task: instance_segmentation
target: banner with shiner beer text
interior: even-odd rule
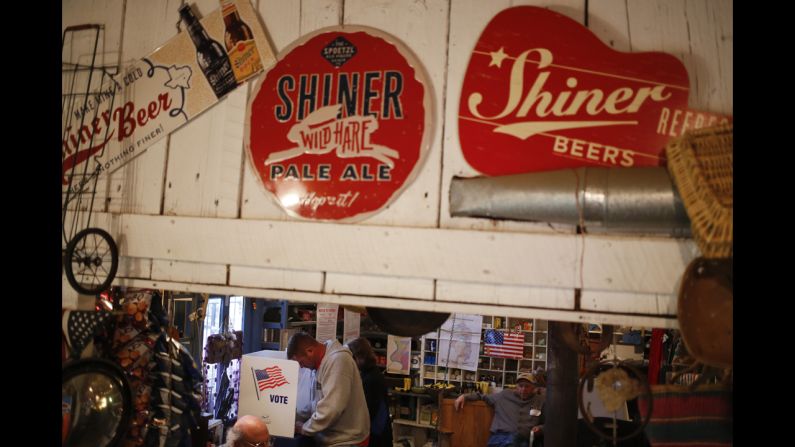
[[[118,169],[143,152],[150,146],[215,104],[225,95],[258,74],[276,59],[258,18],[249,0],[222,0],[222,6],[198,20],[188,5],[180,9],[182,31],[148,56],[122,68],[118,75],[88,93],[72,91],[62,114],[62,182],[64,190],[81,191],[97,170],[100,177]],[[65,64],[63,71],[67,77],[69,68]],[[225,82],[223,89],[219,89],[218,82]]]
[[[458,130],[462,154],[469,165],[482,174],[493,176],[574,168],[582,166],[614,167],[659,166],[665,163],[664,149],[669,140],[687,130],[732,121],[727,116],[688,109],[689,77],[683,63],[672,55],[659,52],[628,53],[617,51],[605,44],[589,29],[568,17],[545,8],[529,6],[516,6],[502,11],[491,19],[475,44],[463,81],[458,111]]]

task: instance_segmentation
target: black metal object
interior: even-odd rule
[[[76,61],[62,60],[62,71],[64,90],[62,97],[62,179],[64,186],[62,212],[62,233],[66,247],[63,258],[66,277],[72,287],[81,294],[97,294],[107,289],[114,278],[118,264],[118,249],[112,237],[104,230],[90,227],[101,166],[93,160],[91,149],[99,139],[107,140],[110,127],[106,126],[103,137],[83,129],[98,118],[100,108],[95,105],[95,91],[91,88],[95,81],[100,86],[112,79],[114,68],[97,64],[98,51],[104,26],[99,24],[83,24],[68,27],[64,30],[62,38],[62,58],[66,48],[67,36],[74,42],[77,33],[92,32],[93,47],[90,52],[91,57],[89,65]],[[116,96],[111,95],[109,111]],[[79,138],[75,137],[74,132],[79,132]],[[82,161],[82,168],[77,167]]]
[[[62,403],[67,411],[63,421],[63,447],[116,447],[129,427],[133,410],[131,389],[123,370],[117,365],[109,361],[97,358],[88,358],[67,363],[62,370]],[[121,396],[121,401],[114,399]]]
[[[443,313],[424,311],[367,307],[367,313],[375,324],[385,332],[389,334],[406,337],[412,337],[424,335],[439,328],[449,317],[450,313]]]
[[[64,257],[64,266],[67,279],[72,287],[80,293],[89,295],[96,294],[108,289],[115,276],[119,262],[117,246],[111,236],[103,230],[98,228],[88,228],[79,232],[67,245]]]
[[[592,351],[590,344],[582,342],[587,339],[588,330],[587,325],[583,325],[578,323],[572,323],[558,322],[558,327],[561,331],[561,339],[563,343],[575,352],[579,354],[588,356],[594,353],[600,353],[606,349],[613,341],[614,327],[611,325],[603,325],[598,347]]]
[[[642,373],[627,363],[618,361],[605,361],[595,364],[582,376],[578,388],[578,405],[584,421],[590,430],[601,438],[617,443],[632,438],[641,434],[644,428],[648,424],[653,408],[653,400],[649,384]],[[605,424],[602,418],[593,418],[584,404],[583,394],[586,385],[591,386],[593,381],[599,374],[613,368],[621,368],[642,385],[643,393],[647,399],[646,417],[636,423],[634,429],[619,425],[614,419],[611,424]],[[613,432],[608,432],[604,429],[609,425]]]
[[[577,353],[568,347],[563,338],[564,329],[560,325],[568,325],[568,323],[550,321],[548,331],[548,361],[547,392],[546,401],[544,406],[546,414],[544,428],[544,444],[549,446],[562,447],[576,447],[577,419],[577,386],[578,380]]]

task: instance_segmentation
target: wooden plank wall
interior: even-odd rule
[[[691,81],[690,106],[704,111],[732,114],[732,1],[720,0],[526,0],[253,0],[276,53],[301,36],[324,27],[346,24],[367,25],[394,35],[415,53],[428,75],[433,96],[435,123],[430,151],[416,179],[389,208],[355,225],[299,222],[286,216],[261,186],[242,148],[245,113],[253,83],[241,88],[107,178],[97,192],[95,223],[111,231],[122,253],[118,284],[212,293],[236,293],[262,297],[435,310],[463,310],[488,314],[511,312],[537,318],[675,327],[677,281],[688,261],[698,254],[692,241],[645,237],[579,236],[568,226],[449,217],[448,193],[451,177],[478,175],[463,159],[458,142],[457,115],[462,79],[474,44],[490,18],[505,8],[524,4],[546,7],[586,24],[603,42],[620,51],[664,51],[679,57],[687,68]],[[102,60],[110,64],[141,58],[179,31],[177,10],[182,0],[63,0],[63,27],[83,23],[103,23]],[[202,15],[218,7],[218,0],[195,0],[193,7]],[[63,305],[73,307],[77,297],[64,282]]]

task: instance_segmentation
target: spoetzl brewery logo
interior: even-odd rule
[[[343,221],[357,220],[381,209],[398,195],[415,175],[429,144],[430,99],[421,70],[410,54],[391,37],[372,29],[360,27],[323,29],[291,45],[261,80],[249,104],[246,137],[246,145],[250,159],[264,186],[289,215],[309,219]]]
[[[476,170],[489,175],[501,175],[584,166],[623,167],[660,165],[664,163],[664,147],[670,138],[668,126],[670,111],[687,108],[689,85],[687,72],[679,59],[664,53],[621,53],[603,44],[591,31],[569,18],[543,8],[522,6],[504,10],[492,19],[480,37],[471,56],[463,84],[459,112],[459,135],[464,158]]]

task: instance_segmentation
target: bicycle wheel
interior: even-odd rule
[[[622,361],[613,361],[608,360],[593,364],[580,380],[578,387],[578,406],[583,420],[591,431],[601,438],[612,442],[616,444],[641,434],[650,419],[653,407],[651,389],[645,377],[639,370]],[[622,390],[628,389],[632,385],[640,388],[638,396],[623,396],[625,402],[641,396],[647,398],[646,416],[637,421],[624,422],[602,417],[592,417],[589,406],[585,405],[584,393],[589,381],[593,381],[603,373],[619,370],[625,374],[612,376],[612,380],[607,380],[609,384],[608,388],[613,399],[622,399],[613,393],[620,394]],[[613,428],[612,432],[607,428]]]
[[[112,237],[104,230],[97,228],[86,228],[75,235],[73,239],[67,244],[64,262],[65,272],[70,285],[80,293],[88,295],[100,293],[109,287],[115,276],[118,266],[118,249]]]

